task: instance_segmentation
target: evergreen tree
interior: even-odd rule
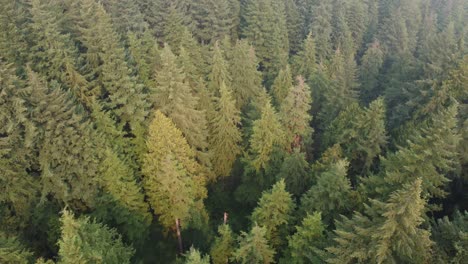
[[[287,156],[284,160],[279,173],[277,176],[278,179],[284,179],[286,186],[287,191],[296,196],[300,196],[307,188],[310,183],[309,174],[309,165],[306,160],[305,154],[300,152],[299,149],[295,148],[291,155]]]
[[[442,263],[462,263],[467,256],[468,234],[467,236],[468,228],[468,214],[466,211],[463,213],[456,211],[452,221],[446,216],[436,221],[432,224],[431,237],[436,244],[435,247],[435,261]]]
[[[16,68],[24,67],[24,63],[27,61],[27,53],[28,49],[27,38],[24,26],[25,25],[25,21],[29,14],[22,8],[22,4],[17,1],[2,0],[0,3],[0,52],[2,59],[9,63],[13,63]]]
[[[38,129],[35,142],[38,154],[38,166],[40,167],[43,199],[50,193],[60,201],[82,203],[91,207],[98,188],[98,169],[100,148],[97,144],[97,135],[79,108],[75,104],[70,95],[60,89],[59,85],[55,82],[48,84],[42,80],[36,73],[29,71],[29,88],[31,92],[28,96],[28,102],[31,106],[30,118]]]
[[[184,32],[188,30],[184,19],[184,13],[181,7],[179,7],[176,3],[172,3],[167,9],[166,14],[162,14],[166,19],[163,26],[162,35],[159,39],[160,39],[165,43],[172,47],[175,54],[178,54],[179,48],[182,44],[182,41],[184,36]]]
[[[197,157],[206,167],[210,166],[205,153],[207,147],[206,128],[206,120],[203,112],[197,109],[198,98],[193,95],[189,85],[185,80],[185,76],[181,69],[177,64],[176,57],[171,51],[167,44],[161,52],[161,71],[155,76],[156,85],[151,92],[151,100],[157,108],[163,113],[168,116],[181,131],[189,144],[193,148],[197,151]]]
[[[318,4],[312,5],[310,17],[313,19],[310,23],[310,32],[315,39],[317,54],[318,62],[324,62],[328,57],[331,53],[331,42],[332,26],[331,22],[332,18],[332,10],[331,1],[318,1]]]
[[[134,253],[133,249],[123,244],[120,236],[116,231],[93,221],[88,218],[81,218],[75,219],[72,213],[67,210],[64,210],[61,217],[62,227],[62,236],[58,243],[60,248],[59,252],[59,263],[91,263],[95,262],[110,263],[130,263],[130,259]]]
[[[229,225],[223,224],[218,227],[218,232],[219,236],[216,237],[211,248],[210,254],[214,264],[225,264],[229,263],[229,260],[233,254],[235,247],[235,240],[234,235],[230,229]]]
[[[274,262],[275,251],[271,249],[266,238],[266,228],[255,225],[249,233],[241,232],[241,235],[238,240],[239,244],[239,248],[237,248],[233,255],[233,259],[238,262],[244,264],[269,264]]]
[[[30,93],[29,89],[23,83],[19,81],[15,74],[11,64],[7,65],[0,61],[0,176],[0,204],[5,205],[5,210],[0,215],[2,226],[11,226],[12,231],[16,225],[22,225],[27,222],[31,213],[31,204],[36,198],[40,188],[40,184],[38,180],[27,172],[33,168],[34,143],[36,136],[36,131],[35,124],[29,119],[27,99],[24,95]]]
[[[293,57],[293,71],[295,75],[299,75],[305,78],[306,82],[310,82],[313,78],[313,76],[317,70],[316,55],[316,51],[315,42],[310,32],[304,41],[303,41],[301,50],[297,54],[297,55]]]
[[[190,251],[186,254],[186,258],[185,263],[188,264],[209,264],[210,262],[210,258],[208,255],[202,256],[200,252],[192,246],[190,249]]]
[[[351,185],[349,179],[345,176],[347,175],[348,163],[346,160],[341,160],[333,164],[331,164],[327,170],[321,174],[316,180],[316,184],[309,189],[303,196],[301,199],[301,209],[304,213],[308,212],[321,211],[324,215],[324,223],[332,223],[332,220],[336,218],[340,213],[344,213],[353,205],[350,199],[352,195]]]
[[[228,69],[228,65],[224,58],[224,53],[221,49],[217,41],[214,46],[212,62],[211,63],[211,71],[209,77],[209,82],[208,86],[211,92],[217,96],[219,95],[219,89],[223,82],[229,87],[231,84],[231,78]]]
[[[297,83],[294,87],[290,88],[286,97],[283,101],[280,108],[280,118],[285,130],[287,143],[292,147],[299,147],[303,145],[303,141],[310,141],[313,130],[310,125],[312,118],[308,111],[310,111],[312,102],[310,89],[301,76],[297,76]]]
[[[366,207],[367,216],[356,212],[351,220],[344,217],[342,220],[337,222],[336,238],[335,239],[336,245],[326,249],[333,255],[327,262],[334,263],[369,262],[382,263],[402,263],[407,262],[424,263],[429,261],[430,257],[429,253],[432,243],[429,237],[429,231],[425,230],[420,227],[424,220],[423,216],[424,212],[425,202],[421,197],[421,178],[403,185],[402,189],[396,191],[390,195],[388,200],[384,203],[376,200],[372,200],[372,207]]]
[[[211,128],[210,146],[212,153],[212,159],[213,169],[216,175],[223,176],[228,176],[237,157],[240,154],[241,150],[239,145],[241,141],[241,133],[238,127],[240,123],[240,112],[236,109],[234,100],[233,101],[231,92],[223,82],[219,88],[220,97],[217,101],[217,113],[212,121]]]
[[[243,109],[252,100],[253,100],[260,95],[262,89],[261,85],[262,81],[262,73],[258,69],[257,59],[253,47],[249,45],[246,40],[239,40],[234,47],[232,53],[232,58],[230,61],[229,70],[229,74],[231,77],[231,86],[236,103],[237,109]]]
[[[216,1],[210,0],[196,0],[191,3],[190,9],[191,17],[194,26],[194,32],[198,40],[203,43],[212,43],[217,40],[221,40],[224,36],[228,36],[232,22],[232,14],[230,14],[230,6],[228,0],[220,0]]]
[[[272,248],[279,248],[284,244],[283,232],[287,231],[287,225],[291,217],[291,214],[294,209],[294,205],[291,194],[290,194],[284,189],[286,188],[284,180],[281,180],[275,184],[270,191],[264,192],[252,214],[252,221],[265,228],[266,230],[266,238],[270,241]]]
[[[137,83],[135,78],[129,75],[129,69],[125,59],[125,54],[124,50],[120,45],[119,38],[116,32],[113,30],[110,16],[106,13],[102,5],[97,3],[92,0],[83,0],[78,8],[79,12],[79,17],[77,22],[80,33],[80,40],[86,49],[84,57],[86,63],[85,67],[86,75],[90,83],[90,90],[100,99],[107,109],[112,110],[122,127],[129,123],[130,128],[134,129],[143,122],[148,113],[147,112],[148,105],[142,92],[143,86]]]
[[[322,263],[325,261],[322,257],[323,253],[321,251],[325,238],[324,234],[325,228],[321,220],[321,212],[316,212],[312,214],[307,213],[306,217],[302,221],[301,226],[296,226],[296,233],[289,238],[289,248],[291,252],[291,261],[298,264],[307,263]]]
[[[275,0],[268,0],[252,1],[250,0],[245,2],[244,17],[245,25],[242,29],[242,35],[250,41],[255,48],[260,61],[261,68],[264,70],[266,80],[270,83],[277,74],[280,69],[286,64],[288,56],[288,39],[284,1]]]
[[[302,20],[297,6],[294,0],[286,0],[284,4],[285,6],[286,23],[288,35],[289,43],[289,52],[293,54],[297,53],[300,48],[303,37],[302,30]]]
[[[269,160],[275,146],[284,146],[284,134],[277,114],[274,110],[269,100],[268,100],[262,108],[260,119],[253,122],[252,135],[250,139],[250,143],[251,153],[254,155],[252,163],[254,167],[258,172],[261,168],[266,169]]]
[[[3,263],[21,264],[26,263],[30,263],[32,258],[32,253],[23,247],[16,237],[10,236],[0,231],[0,261]]]
[[[136,72],[140,82],[144,84],[146,89],[147,90],[155,85],[153,73],[160,67],[160,63],[159,50],[155,39],[151,34],[149,30],[147,30],[140,34],[130,32],[127,37],[128,37],[128,47],[130,59]]]
[[[362,99],[367,103],[373,100],[379,96],[379,92],[378,88],[380,71],[383,65],[384,59],[384,55],[380,47],[380,43],[378,41],[374,41],[367,49],[362,58],[360,67],[359,72],[361,86],[361,90],[360,94]]]
[[[293,85],[293,81],[290,68],[287,64],[285,68],[280,70],[273,83],[271,89],[271,93],[273,97],[274,102],[277,107],[280,108],[284,99],[285,99],[289,92],[289,91]]]
[[[205,176],[200,173],[200,167],[194,158],[194,153],[187,143],[181,132],[177,129],[172,121],[159,111],[156,111],[155,116],[149,127],[147,142],[148,153],[146,155],[143,166],[143,172],[144,176],[143,183],[150,205],[158,216],[161,223],[167,230],[173,227],[177,218],[184,223],[190,223],[193,218],[197,215],[204,214],[203,200],[206,196],[205,181]],[[184,228],[189,225],[183,225]]]
[[[323,126],[326,127],[338,114],[341,111],[353,102],[354,102],[357,95],[355,90],[356,86],[355,74],[350,74],[346,58],[342,52],[338,48],[335,53],[327,69],[328,76],[332,83],[324,92],[324,103],[321,112],[321,118],[323,121]]]
[[[144,16],[140,11],[139,7],[136,1],[128,0],[103,0],[102,2],[107,11],[110,15],[112,19],[112,24],[117,32],[121,34],[125,34],[128,32],[144,32],[148,25],[144,20]]]

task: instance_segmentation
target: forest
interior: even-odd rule
[[[384,264],[468,263],[468,0],[0,0],[0,263],[63,264],[173,263],[178,264],[286,264],[327,263],[346,264],[371,263]]]

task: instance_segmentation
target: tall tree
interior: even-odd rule
[[[252,221],[265,228],[266,230],[266,237],[270,242],[272,247],[278,249],[285,243],[283,236],[285,231],[287,231],[287,226],[295,206],[292,199],[292,196],[285,190],[286,186],[284,180],[282,179],[273,186],[271,190],[264,192],[252,214]]]
[[[206,131],[207,127],[204,113],[198,109],[198,98],[194,96],[190,88],[189,84],[185,79],[185,75],[177,64],[176,57],[167,44],[161,52],[161,71],[155,76],[156,85],[151,92],[151,100],[154,104],[156,108],[169,117],[182,132],[187,141],[197,152],[197,159],[203,162],[204,166],[209,167],[209,161],[206,153],[206,149],[208,145]]]
[[[210,254],[214,264],[227,264],[233,253],[235,248],[235,239],[234,235],[231,230],[228,224],[223,224],[218,227],[218,232],[219,236],[216,237],[211,248]]]
[[[396,263],[407,262],[424,263],[430,261],[430,249],[432,242],[429,237],[430,232],[422,228],[425,200],[421,197],[422,187],[422,183],[421,179],[417,179],[413,182],[409,182],[403,185],[402,189],[396,191],[391,194],[385,203],[373,199],[371,207],[366,207],[366,215],[355,213],[352,219],[344,218],[337,222],[335,245],[326,249],[333,255],[327,261],[331,263],[350,263],[355,262]]]
[[[284,179],[286,186],[287,191],[294,195],[298,197],[306,190],[310,183],[309,169],[309,165],[306,160],[305,153],[301,153],[299,149],[295,148],[292,153],[285,158],[282,164],[279,172],[276,177],[279,179]]]
[[[32,253],[28,250],[23,247],[16,237],[6,235],[6,234],[0,231],[0,261],[3,263],[30,263],[32,259]]]
[[[209,264],[210,262],[210,257],[211,256],[207,255],[202,256],[200,252],[192,246],[189,251],[186,255],[186,259],[184,263],[189,264]]]
[[[214,46],[212,59],[211,64],[211,71],[209,77],[209,82],[208,86],[211,92],[217,96],[219,95],[219,89],[224,81],[227,86],[231,86],[231,78],[228,69],[228,65],[225,59],[223,51],[217,41]]]
[[[275,146],[284,146],[284,134],[277,114],[273,108],[269,100],[267,100],[262,109],[260,119],[254,121],[252,130],[253,130],[250,140],[250,146],[253,157],[253,165],[258,172],[261,168],[266,169],[271,154]]]
[[[306,217],[302,221],[301,225],[296,227],[296,233],[289,238],[289,248],[291,252],[291,260],[295,263],[299,264],[306,263],[323,263],[324,261],[323,256],[322,258],[323,253],[321,249],[324,243],[325,237],[325,227],[321,220],[321,212],[315,212],[312,214],[307,213]]]
[[[331,35],[333,30],[332,25],[332,8],[331,1],[318,1],[318,4],[311,6],[310,18],[312,18],[312,21],[310,21],[310,31],[315,38],[317,53],[318,62],[324,62],[328,57],[331,53],[332,49],[331,42]]]
[[[275,251],[270,247],[266,238],[266,228],[255,225],[249,233],[241,232],[241,235],[238,240],[239,244],[239,248],[237,248],[233,255],[233,259],[243,264],[269,264],[274,262]]]
[[[321,211],[324,215],[324,222],[331,224],[333,219],[335,219],[339,214],[344,213],[354,205],[350,200],[352,196],[351,184],[347,176],[348,162],[345,160],[339,160],[338,162],[331,164],[327,170],[321,174],[316,180],[316,184],[309,189],[301,198],[301,209],[304,213],[308,212]]]
[[[144,17],[142,13],[139,8],[137,1],[127,0],[103,0],[102,2],[107,11],[110,15],[112,19],[112,24],[117,32],[121,34],[125,34],[128,32],[144,32],[148,25],[144,20]]]
[[[316,46],[315,42],[311,33],[309,33],[305,39],[302,44],[301,50],[298,51],[297,55],[293,57],[293,64],[292,64],[294,75],[299,75],[304,77],[306,81],[310,83],[317,69],[316,56],[317,56],[316,51]]]
[[[311,108],[312,99],[311,98],[311,92],[309,87],[305,82],[302,76],[298,76],[296,82],[297,82],[295,86],[290,88],[286,97],[283,101],[280,108],[280,118],[285,130],[287,144],[289,144],[288,148],[300,147],[304,142],[310,142],[313,130],[310,124],[312,117],[309,112]]]
[[[228,176],[237,157],[241,151],[240,147],[241,137],[241,133],[239,128],[240,120],[240,113],[237,109],[233,100],[231,91],[226,86],[223,81],[219,89],[220,97],[217,101],[216,107],[217,113],[212,121],[211,128],[210,146],[212,153],[212,159],[213,169],[216,175],[223,176]]]
[[[234,47],[232,53],[232,59],[230,60],[229,71],[231,78],[231,86],[236,103],[237,108],[242,110],[249,102],[259,96],[262,90],[261,84],[262,82],[262,74],[258,69],[258,64],[254,49],[246,40],[239,40]]]
[[[242,30],[242,35],[250,41],[251,41],[256,50],[258,56],[260,60],[260,65],[264,72],[267,83],[271,84],[273,78],[277,75],[279,70],[286,64],[288,56],[288,39],[284,1],[268,0],[252,1],[250,0],[245,2],[244,17],[245,24]]]
[[[216,1],[210,0],[194,0],[190,6],[190,13],[194,29],[193,32],[198,40],[203,43],[212,43],[217,40],[221,40],[225,36],[229,35],[232,24],[232,16],[230,8],[230,4],[228,0],[220,0]]]
[[[374,41],[367,49],[364,54],[361,60],[361,64],[359,70],[359,78],[361,85],[361,89],[360,96],[366,104],[375,99],[380,95],[378,89],[379,81],[379,77],[380,71],[383,65],[384,59],[384,54],[382,50],[378,41]]]
[[[159,220],[166,229],[170,229],[174,226],[176,218],[185,223],[190,223],[192,219],[204,214],[203,200],[206,196],[205,182],[206,180],[205,176],[201,174],[200,165],[194,160],[194,153],[183,136],[181,132],[168,117],[158,110],[155,115],[149,127],[147,143],[148,152],[146,155],[143,166],[143,171],[144,177],[143,182],[145,190],[152,208],[159,216]],[[183,225],[184,228],[189,225]]]
[[[62,225],[61,230],[61,237],[58,243],[60,248],[58,253],[59,255],[59,263],[85,263],[94,262],[98,260],[104,263],[114,262],[115,263],[130,263],[130,260],[134,253],[133,249],[123,244],[120,235],[114,230],[109,228],[86,217],[75,219],[72,213],[65,209],[62,213],[61,221]]]
[[[286,67],[280,70],[273,83],[271,88],[271,92],[273,99],[275,105],[279,108],[281,107],[283,101],[286,97],[288,95],[289,91],[293,85],[293,81],[290,66],[286,64]]]

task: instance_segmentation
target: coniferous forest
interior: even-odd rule
[[[72,264],[99,263],[136,263],[241,264],[372,263],[385,264],[468,263],[468,0],[0,0],[0,263]]]

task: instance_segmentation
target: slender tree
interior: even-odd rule
[[[275,251],[270,247],[266,238],[266,228],[255,225],[249,233],[241,232],[241,235],[238,240],[239,246],[236,250],[233,255],[233,259],[238,262],[244,264],[269,264],[274,262]]]

